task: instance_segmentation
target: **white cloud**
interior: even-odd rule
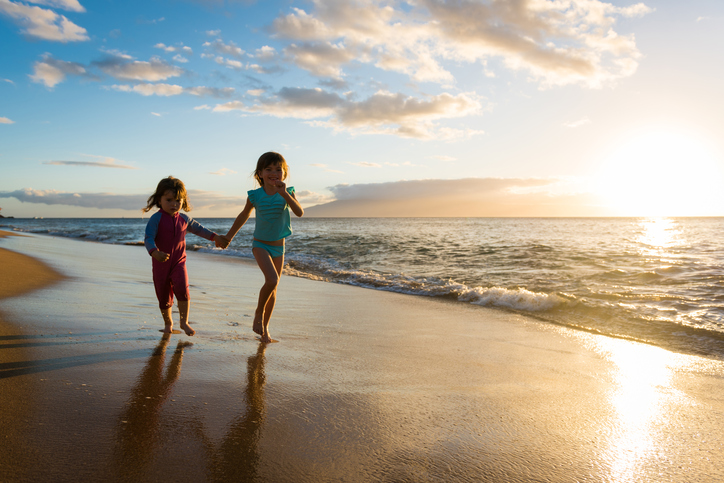
[[[327,195],[307,190],[301,190],[296,192],[296,196],[299,201],[306,207],[317,205],[323,203],[327,203],[335,199]],[[339,173],[338,171],[330,170],[328,171]]]
[[[25,0],[31,3],[48,6],[54,8],[59,8],[65,10],[77,12],[86,12],[85,8],[76,0]]]
[[[284,55],[299,67],[308,71],[315,76],[336,78],[340,78],[342,74],[341,70],[341,66],[358,57],[355,51],[348,49],[343,45],[337,45],[327,42],[321,43],[296,45],[292,44],[284,50]]]
[[[191,87],[184,87],[177,85],[162,83],[143,83],[134,85],[114,85],[110,86],[111,89],[122,92],[134,92],[146,96],[154,95],[167,97],[184,94],[188,94],[200,97],[230,98],[236,90],[233,88],[212,88],[203,86]],[[208,106],[201,106],[194,109],[208,109]]]
[[[0,191],[0,198],[14,198],[22,202],[52,205],[60,205],[95,208],[100,209],[117,209],[139,211],[146,206],[148,194],[83,193],[52,190],[37,190],[29,188],[12,191]],[[228,196],[213,192],[194,190],[188,190],[189,198],[195,208],[215,208],[243,206],[246,197],[236,196]]]
[[[356,166],[365,167],[376,168],[380,168],[383,166],[377,163],[367,162],[358,162],[356,163],[348,163]]]
[[[482,132],[466,129],[456,129],[438,126],[437,122],[443,119],[459,118],[475,114],[481,110],[481,102],[470,94],[451,95],[447,93],[423,98],[416,98],[397,93],[381,91],[362,101],[353,101],[322,89],[283,88],[275,94],[261,98],[251,105],[236,101],[218,105],[214,108],[214,112],[226,112],[236,110],[252,113],[260,113],[282,118],[289,117],[312,120],[312,124],[338,130],[371,134],[394,134],[402,137],[452,139],[477,135]]]
[[[43,57],[43,61],[37,61],[33,66],[34,74],[29,76],[34,82],[45,84],[47,88],[52,88],[56,85],[64,80],[67,75],[92,77],[87,72],[84,66],[77,63],[63,61],[55,59],[47,53]]]
[[[202,86],[195,87],[187,88],[186,87],[185,92],[195,96],[204,97],[209,97],[226,98],[230,97],[234,94],[235,90],[234,88],[213,88]]]
[[[209,106],[205,104],[203,105],[197,106],[192,109],[196,110],[209,110],[213,109]]]
[[[221,31],[222,30],[210,30],[206,31],[206,34],[210,36],[216,36],[220,35]]]
[[[228,174],[236,174],[237,172],[228,168],[222,168],[214,172],[210,172],[209,174],[221,176],[224,176]]]
[[[254,57],[260,61],[270,61],[275,60],[277,56],[277,52],[273,47],[267,46],[263,46],[255,51]]]
[[[584,125],[590,124],[592,121],[587,117],[585,117],[578,120],[570,122],[564,123],[564,126],[570,128],[575,128],[580,127]]]
[[[122,164],[118,164],[118,160],[110,157],[91,155],[81,155],[84,156],[99,159],[101,161],[59,161],[57,160],[44,162],[45,165],[56,165],[88,167],[97,167],[123,169],[133,169],[131,170],[139,169],[132,166]]]
[[[148,81],[153,82],[165,80],[171,77],[176,77],[181,75],[183,71],[179,67],[170,65],[159,59],[153,58],[149,61],[130,61],[122,58],[115,57],[92,63],[97,66],[105,73],[110,76],[120,80]]]
[[[229,67],[237,69],[242,69],[244,66],[244,64],[238,60],[226,59],[225,64]]]
[[[60,205],[84,207],[88,207],[102,209],[112,208],[130,210],[139,210],[144,207],[148,195],[119,195],[108,193],[85,193],[65,192],[54,190],[35,190],[31,188],[26,188],[21,190],[11,191],[0,191],[0,198],[14,198],[22,202],[52,205]]]
[[[187,63],[188,61],[188,59],[184,57],[180,54],[178,54],[173,57],[174,62],[175,61],[181,63]]]
[[[293,8],[294,13],[275,19],[273,23],[273,30],[277,36],[291,39],[308,40],[314,40],[337,37],[338,35],[335,31],[327,26],[324,21],[320,20],[298,8]]]
[[[458,159],[456,158],[451,156],[443,155],[437,155],[432,157],[434,158],[444,162],[450,162],[455,161]]]
[[[320,163],[311,163],[313,164],[309,164],[309,166],[320,168],[325,172],[329,172],[341,174],[344,173],[341,171],[332,169],[328,167],[328,165]]]
[[[233,42],[225,43],[220,39],[217,39],[211,42],[206,42],[202,45],[205,47],[209,47],[218,54],[230,56],[236,58],[243,58],[245,51],[239,47]]]
[[[612,29],[617,17],[639,17],[653,10],[642,3],[620,8],[599,0],[495,2],[420,0],[389,3],[372,0],[339,0],[335,2],[313,2],[314,11],[308,12],[297,8],[273,21],[272,31],[278,38],[304,42],[301,46],[293,43],[285,50],[288,59],[316,75],[335,77],[343,75],[342,68],[353,61],[372,64],[382,69],[403,73],[417,81],[454,82],[454,77],[442,63],[485,63],[489,58],[499,58],[508,69],[526,71],[543,87],[578,83],[594,88],[634,73],[640,56],[632,35],[619,35]],[[486,66],[487,76],[495,74]]]
[[[8,79],[0,79],[1,80],[5,82],[9,83],[13,85],[15,85],[15,84],[12,80]]]
[[[166,46],[165,44],[161,43],[157,43],[157,44],[153,46],[156,48],[162,49],[167,52],[175,52],[176,50],[176,48],[172,46]]]
[[[112,56],[127,60],[131,60],[134,58],[128,54],[127,54],[116,49],[100,49],[101,51],[102,52]]]
[[[178,85],[164,84],[166,83],[152,84],[145,83],[143,84],[138,84],[133,86],[127,85],[114,85],[110,86],[112,89],[123,92],[135,92],[145,96],[149,96],[154,95],[166,97],[178,95],[182,94],[184,92],[184,88]]]
[[[237,110],[245,111],[247,108],[243,102],[239,101],[232,101],[230,102],[216,105],[213,109],[214,112],[227,112]]]
[[[151,112],[152,115],[157,117],[161,117],[163,116],[159,113],[153,112]]]
[[[51,10],[35,6],[30,6],[8,0],[0,0],[0,13],[9,17],[22,28],[26,35],[49,41],[70,42],[90,40],[85,29],[68,20],[65,16],[58,14]],[[38,1],[34,3],[46,4],[56,7],[60,5],[64,8],[76,11],[84,11],[83,6],[72,0],[65,1]]]
[[[0,124],[14,124],[15,122],[10,119],[6,117],[0,117]]]
[[[168,53],[182,52],[189,55],[193,54],[193,50],[189,47],[182,44],[184,43],[180,43],[176,46],[170,46],[163,43],[158,43],[153,47],[161,49]]]

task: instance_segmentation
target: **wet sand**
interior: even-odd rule
[[[13,449],[0,460],[0,481],[259,481],[280,482],[453,481],[560,482],[721,481],[724,477],[724,363],[639,344],[551,326],[517,314],[456,303],[287,277],[282,279],[271,332],[280,343],[260,345],[250,327],[262,276],[256,267],[235,258],[189,253],[192,306],[190,319],[198,335],[161,337],[162,322],[153,292],[148,254],[140,247],[106,245],[52,237],[0,238],[0,247],[34,257],[67,278],[44,288],[0,300],[0,310],[15,332],[0,335],[0,396],[6,409],[0,413],[0,424],[17,430],[3,434],[3,447]],[[35,277],[35,269],[22,268],[21,277]],[[0,257],[3,280],[10,273]]]
[[[9,377],[1,379],[0,404],[5,417],[0,417],[0,435],[2,435],[3,448],[0,452],[0,475],[4,474],[2,468],[13,468],[13,475],[22,476],[33,463],[34,448],[24,443],[22,434],[28,426],[24,423],[30,418],[29,409],[36,396],[33,381],[26,378]],[[15,296],[34,291],[62,280],[62,275],[34,258],[0,248],[0,299]],[[26,339],[19,328],[6,322],[0,311],[0,369],[0,377],[20,362],[29,360],[33,357],[22,342]],[[0,230],[0,238],[11,236],[23,236]],[[11,481],[1,477],[0,481]]]

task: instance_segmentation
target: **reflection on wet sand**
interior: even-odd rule
[[[121,414],[117,426],[115,462],[116,474],[123,479],[139,481],[145,473],[155,454],[155,447],[159,441],[160,412],[180,373],[184,349],[193,343],[181,341],[178,343],[164,377],[163,373],[166,351],[170,338],[170,334],[165,334],[154,350],[131,393],[127,406]]]
[[[247,384],[244,395],[246,409],[243,415],[239,416],[232,422],[226,435],[216,448],[210,440],[206,439],[205,444],[210,455],[210,479],[214,481],[232,481],[236,482],[257,481],[260,456],[258,446],[265,414],[264,393],[264,387],[266,378],[264,368],[265,358],[264,353],[268,344],[260,343],[256,353],[247,359]]]
[[[672,375],[681,369],[686,358],[656,347],[613,340],[603,340],[602,344],[615,368],[614,377],[619,388],[611,394],[610,403],[615,412],[614,428],[605,459],[610,465],[611,481],[652,481],[650,471],[661,464],[660,458],[666,450],[665,435],[672,432],[672,418],[676,413],[687,410],[688,401],[672,387]]]

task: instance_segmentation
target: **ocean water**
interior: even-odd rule
[[[285,274],[419,296],[440,297],[462,303],[523,313],[543,321],[611,336],[641,341],[674,350],[724,359],[724,218],[412,218],[304,218],[293,220],[294,234],[288,239]],[[1,229],[75,238],[91,242],[118,244],[141,244],[147,219],[2,219]],[[226,251],[213,248],[213,243],[192,235],[187,236],[188,249],[251,259],[251,235],[254,223],[251,218]],[[210,230],[225,233],[233,219],[196,219]]]

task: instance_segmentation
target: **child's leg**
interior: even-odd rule
[[[167,334],[171,334],[173,329],[172,312],[172,307],[161,307],[160,309],[164,321],[165,327],[163,332]]]
[[[170,276],[173,291],[176,296],[178,303],[180,318],[180,328],[185,332],[187,336],[191,336],[195,335],[195,330],[191,328],[188,321],[190,309],[190,301],[188,275],[184,260],[171,269]]]
[[[181,329],[185,332],[187,336],[191,336],[195,335],[195,331],[188,323],[189,312],[190,306],[190,300],[178,300],[178,304],[180,316],[180,325]]]
[[[265,282],[260,291],[258,303],[254,319],[254,324],[253,328],[256,333],[260,334],[263,342],[271,342],[271,339],[268,328],[270,318],[274,308],[276,297],[276,290],[279,282],[284,260],[284,255],[272,258],[270,254],[262,248],[254,247],[252,251],[257,262],[265,278]]]
[[[172,333],[173,327],[173,323],[171,315],[171,310],[173,302],[173,294],[171,281],[168,275],[168,271],[163,269],[166,267],[158,267],[154,263],[153,270],[153,278],[155,290],[159,304],[159,307],[165,324],[164,333]]]

